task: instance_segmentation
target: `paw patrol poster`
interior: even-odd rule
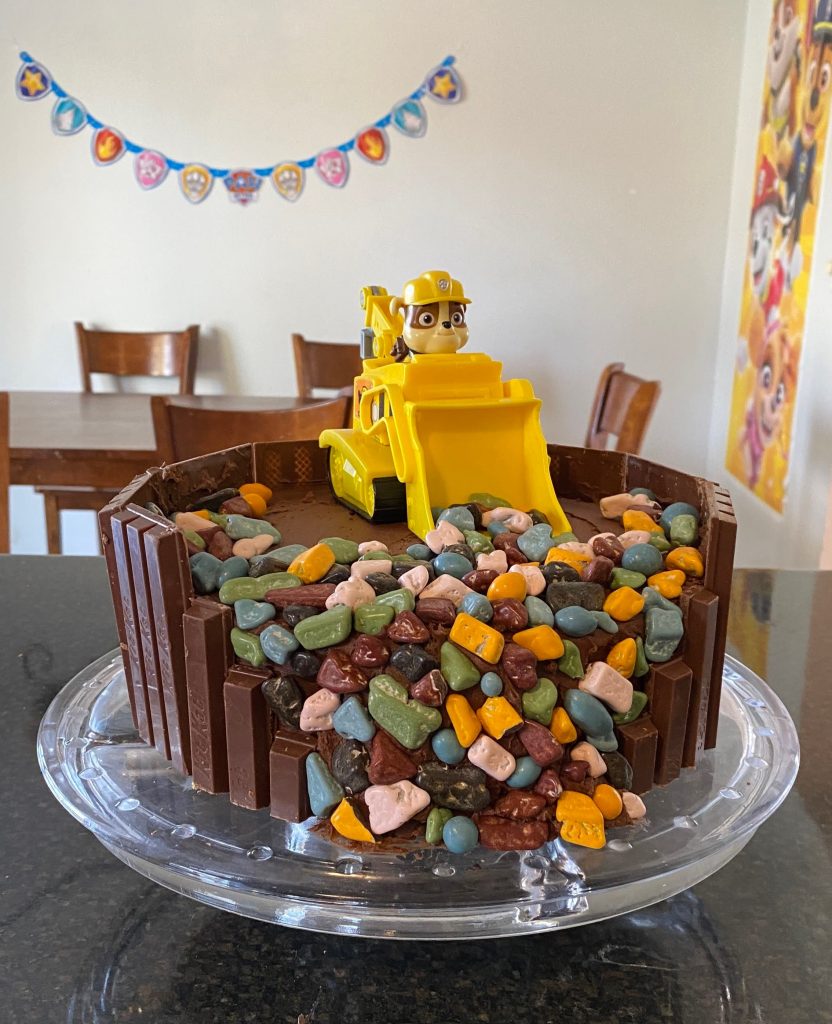
[[[726,457],[726,468],[778,513],[782,511],[786,491],[800,360],[832,87],[832,0],[774,0],[769,36],[753,198],[749,220],[748,243]]]

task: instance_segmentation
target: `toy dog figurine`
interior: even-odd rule
[[[806,57],[803,81],[800,129],[791,142],[784,138],[780,143],[777,156],[778,171],[786,186],[786,218],[788,251],[792,256],[800,238],[802,216],[807,202],[816,203],[818,192],[816,178],[817,139],[825,136],[828,119],[832,80],[832,0],[818,0],[811,32],[811,44]]]
[[[428,271],[405,284],[401,298],[392,298],[390,305],[391,316],[403,311],[402,345],[396,354],[398,359],[404,358],[410,353],[422,354],[455,353],[467,343],[469,334],[465,319],[465,307],[471,302],[465,295],[461,283],[444,271]]]
[[[762,127],[770,126],[777,140],[787,134],[791,136],[796,128],[797,96],[800,74],[800,21],[794,10],[794,0],[777,0],[773,11],[766,62],[768,92],[765,102]]]
[[[786,402],[792,395],[796,380],[795,354],[785,325],[778,320],[770,322],[762,346],[749,346],[750,356],[756,371],[755,383],[746,412],[744,427],[739,439],[744,457],[749,486],[753,489],[759,480],[765,450],[780,439]]]

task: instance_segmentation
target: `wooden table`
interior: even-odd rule
[[[21,485],[85,486],[119,489],[157,460],[149,396],[144,394],[91,394],[67,392],[10,392],[10,483]],[[314,403],[297,397],[206,395],[187,397],[177,396],[177,403],[242,411],[300,408]]]

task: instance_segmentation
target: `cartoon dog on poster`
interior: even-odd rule
[[[800,75],[800,48],[801,24],[795,10],[795,0],[777,0],[773,11],[766,62],[768,89],[762,119],[762,127],[770,126],[778,141],[787,133],[790,137],[796,129],[797,97]]]
[[[781,440],[786,406],[793,397],[796,383],[796,339],[791,338],[785,321],[774,319],[768,325],[761,343],[749,344],[749,355],[755,370],[755,380],[746,410],[743,429],[739,438],[749,487],[753,489],[759,480],[764,456],[768,448]]]
[[[800,268],[799,246],[803,213],[808,202],[817,203],[819,187],[816,170],[818,139],[825,139],[832,93],[832,0],[818,0],[811,30],[811,43],[806,56],[800,107],[800,127],[792,139],[783,138],[778,146],[777,169],[786,186],[786,237],[790,261],[790,279],[794,281]]]
[[[748,352],[762,350],[768,324],[778,315],[779,305],[784,292],[786,274],[780,257],[783,207],[776,171],[769,160],[763,157],[758,168],[749,231],[748,270],[751,297],[748,322],[745,332]],[[743,352],[740,365],[745,365],[746,360]]]

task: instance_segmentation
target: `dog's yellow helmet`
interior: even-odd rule
[[[433,270],[426,272],[406,283],[404,287],[401,301],[402,305],[423,305],[436,302],[450,301],[467,304],[471,301],[464,294],[462,283],[452,278],[448,272],[444,271]]]

